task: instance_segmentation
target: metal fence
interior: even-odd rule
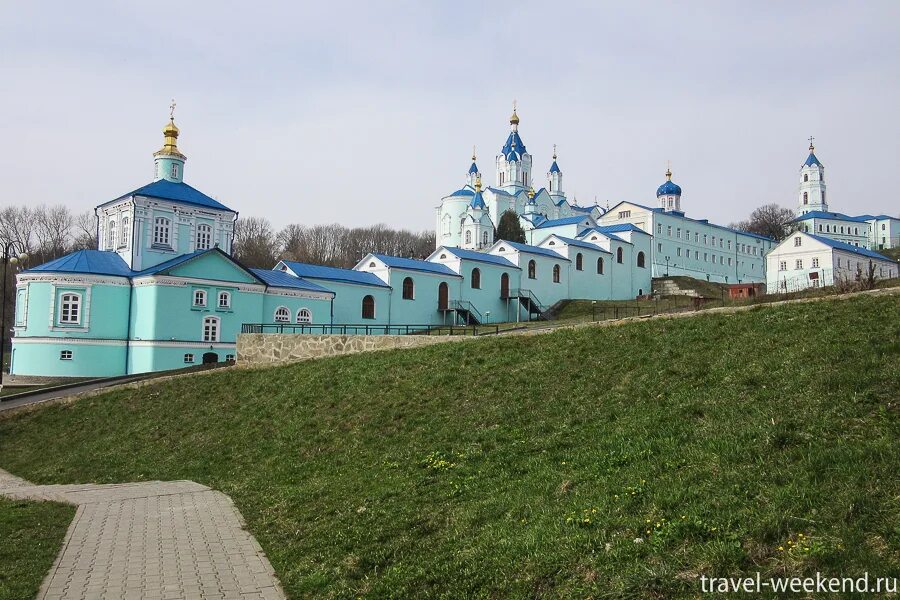
[[[466,325],[443,325],[421,324],[395,325],[361,324],[328,325],[276,323],[260,324],[244,323],[241,329],[241,333],[248,334],[256,333],[279,334],[332,335],[466,335],[474,336],[495,335],[500,331],[499,325],[486,325],[482,324]]]

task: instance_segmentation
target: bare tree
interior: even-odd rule
[[[257,217],[250,217],[235,221],[234,234],[233,254],[240,262],[249,267],[263,268],[270,269],[276,264],[280,252],[275,235],[268,219]]]
[[[765,236],[780,241],[789,235],[792,230],[790,223],[795,217],[794,212],[773,203],[758,207],[751,214],[748,220],[732,223],[731,227],[738,230]]]
[[[98,245],[97,232],[97,217],[93,210],[89,210],[75,216],[73,220],[73,237],[72,250],[97,249]]]

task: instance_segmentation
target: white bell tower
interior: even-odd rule
[[[802,215],[812,211],[828,212],[828,207],[826,199],[826,186],[824,180],[824,167],[817,158],[814,153],[813,137],[810,137],[809,155],[800,170],[800,179],[798,203],[798,214]]]
[[[511,130],[506,142],[496,158],[497,187],[512,194],[516,194],[529,188],[532,184],[532,159],[518,133],[519,118],[516,111],[516,106],[514,101],[512,114],[509,121]]]

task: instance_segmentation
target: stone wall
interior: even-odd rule
[[[296,334],[239,334],[237,340],[237,365],[244,366],[288,362],[380,350],[419,347],[442,343],[476,339],[469,336],[388,335],[318,335]]]

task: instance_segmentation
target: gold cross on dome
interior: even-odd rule
[[[174,121],[174,114],[176,106],[176,102],[173,98],[170,105],[170,119]]]

